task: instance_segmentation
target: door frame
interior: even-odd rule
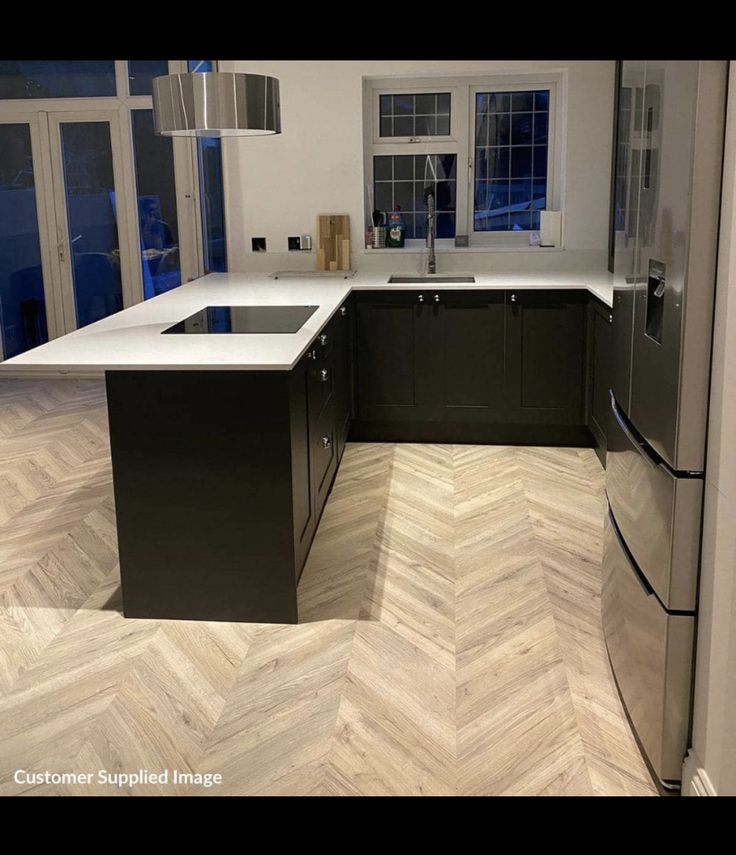
[[[49,162],[45,156],[44,140],[45,128],[37,111],[15,111],[0,114],[0,124],[27,124],[30,132],[38,233],[48,335],[50,340],[62,334],[64,328],[60,323],[60,308],[58,304],[58,290],[54,286],[56,281],[55,262],[55,252],[50,237],[53,233],[49,228],[48,223],[53,203],[49,170]],[[5,358],[3,343],[0,339],[0,362]]]

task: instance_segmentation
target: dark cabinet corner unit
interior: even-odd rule
[[[354,293],[356,317],[356,410],[351,437],[357,440],[471,443],[499,443],[591,446],[593,442],[585,420],[586,331],[587,290],[508,291],[474,290],[359,292]]]
[[[338,311],[292,371],[109,371],[106,378],[124,615],[128,617],[291,623],[297,622],[297,584],[337,470],[338,460],[349,428],[351,379],[349,375],[350,317]]]
[[[355,291],[334,314],[291,371],[109,371],[106,376],[124,615],[129,617],[296,623],[297,586],[347,441],[532,444],[605,447],[608,373],[609,311],[582,290],[427,290]]]

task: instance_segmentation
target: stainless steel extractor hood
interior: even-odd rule
[[[210,137],[276,134],[281,132],[279,96],[279,81],[275,78],[263,75],[227,72],[196,72],[167,75],[153,79],[153,104],[155,132],[161,135]]]

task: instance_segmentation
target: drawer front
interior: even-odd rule
[[[622,698],[643,747],[658,776],[664,781],[678,781],[681,776],[681,767],[687,746],[690,706],[694,623],[695,617],[668,614],[652,591],[646,588],[622,545],[622,537],[616,530],[614,517],[610,513],[606,525],[603,570],[602,613],[604,633],[611,663]]]
[[[703,484],[702,479],[674,477],[664,466],[652,466],[636,448],[613,417],[609,424],[606,488],[613,513],[629,550],[666,608],[674,610],[694,610],[696,601],[699,552],[700,524]]]
[[[331,404],[334,391],[334,367],[332,357],[312,360],[309,376],[309,407],[311,415],[309,420],[313,421],[321,416],[325,408]]]
[[[323,410],[320,416],[313,424],[313,432],[310,439],[311,451],[313,493],[315,498],[316,516],[319,517],[327,497],[337,463],[335,421],[334,407],[331,402]]]
[[[315,362],[322,362],[331,358],[333,353],[334,343],[336,336],[336,322],[339,318],[333,317],[318,336],[315,337],[309,349],[313,356]]]

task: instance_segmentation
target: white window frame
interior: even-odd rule
[[[468,248],[504,250],[529,247],[529,231],[513,231],[477,232],[473,231],[474,215],[475,95],[479,92],[506,92],[548,89],[550,93],[548,139],[547,210],[563,211],[562,185],[564,140],[563,134],[566,105],[566,76],[563,71],[424,78],[364,78],[364,159],[366,228],[371,226],[370,207],[374,185],[373,156],[388,155],[455,153],[457,160],[456,195],[456,235],[468,235]],[[451,101],[450,110],[451,124],[449,136],[409,137],[380,137],[380,95],[419,94],[426,92],[450,92]],[[443,239],[436,242],[438,251],[456,249],[454,239]],[[417,251],[424,247],[424,239],[408,239],[405,248]]]

